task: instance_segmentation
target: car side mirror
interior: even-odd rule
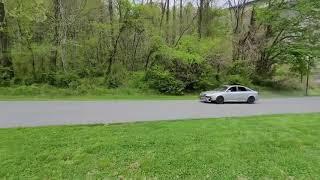
[[[231,90],[227,90],[226,92],[231,92]]]

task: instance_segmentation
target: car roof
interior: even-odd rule
[[[245,87],[245,86],[237,84],[233,85],[225,85],[223,86],[229,87],[236,86]]]
[[[235,86],[239,87],[243,87],[252,91],[255,91],[250,88],[242,85],[222,85],[225,86],[227,88],[234,87]]]

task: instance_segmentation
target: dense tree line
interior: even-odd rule
[[[274,78],[278,72],[284,71],[284,77],[299,78],[303,81],[304,76],[308,76],[319,55],[319,3],[315,0],[286,1],[282,0],[261,0],[254,3],[244,0],[226,0],[222,8],[213,0],[147,0],[141,1],[131,0],[0,0],[0,85],[7,86],[18,84],[48,84],[59,87],[78,87],[81,79],[88,79],[87,83],[92,83],[109,88],[114,88],[127,85],[129,79],[135,79],[137,87],[146,86],[164,93],[179,94],[188,91],[193,91],[217,86],[222,83],[233,83],[252,84],[271,86],[278,86],[281,79]]]

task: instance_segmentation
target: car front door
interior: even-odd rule
[[[227,91],[225,97],[225,101],[231,102],[236,101],[237,101],[237,93],[238,95],[237,91],[237,87],[235,86],[231,86]]]

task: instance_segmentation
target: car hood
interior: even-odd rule
[[[207,91],[205,92],[200,93],[203,95],[210,95],[218,93],[221,93],[221,91]]]

